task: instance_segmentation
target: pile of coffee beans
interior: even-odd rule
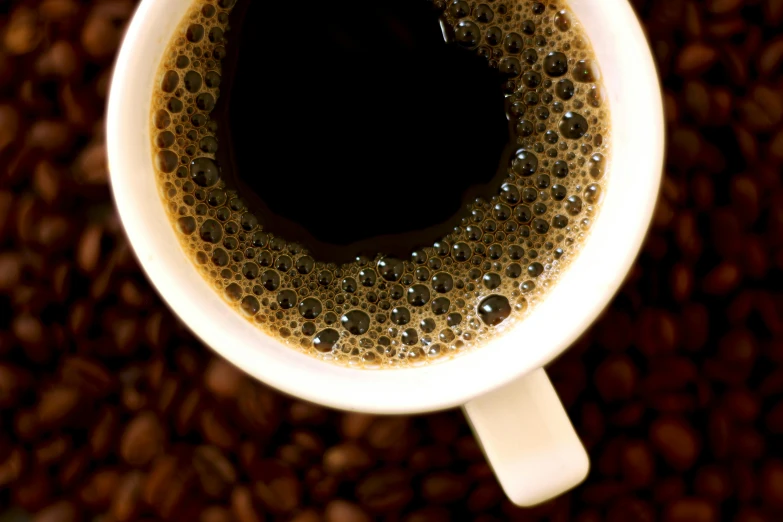
[[[124,238],[108,190],[102,117],[112,60],[135,3],[123,0],[0,0],[0,520],[133,522],[140,521],[255,522],[277,520],[344,522],[387,520],[414,522],[458,520],[544,522],[778,522],[783,519],[783,191],[779,174],[783,160],[783,0],[633,0],[645,25],[662,75],[669,140],[665,180],[653,227],[635,268],[603,317],[551,369],[551,374],[593,461],[587,482],[561,498],[532,509],[516,508],[506,500],[458,410],[416,417],[385,417],[341,413],[289,398],[247,378],[197,342],[172,316],[145,280]]]

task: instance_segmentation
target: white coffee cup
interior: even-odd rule
[[[153,87],[164,50],[192,2],[186,0],[142,0],[129,28],[115,66],[108,107],[107,140],[112,186],[120,216],[131,243],[146,273],[168,304],[203,342],[252,376],[284,392],[317,403],[346,410],[386,414],[417,413],[462,406],[504,490],[514,503],[525,506],[538,504],[582,482],[589,468],[588,458],[543,368],[563,351],[592,323],[620,286],[642,244],[658,194],[664,148],[662,104],[659,81],[645,36],[627,0],[570,0],[570,6],[591,39],[601,70],[612,118],[611,143],[612,151],[603,205],[583,249],[551,292],[517,328],[486,345],[452,360],[416,368],[373,371],[343,367],[324,362],[282,345],[264,334],[222,300],[185,257],[160,198],[153,169],[150,130],[150,110]]]

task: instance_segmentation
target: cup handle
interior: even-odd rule
[[[486,456],[507,496],[516,504],[522,506],[532,506],[552,498],[574,487],[584,480],[589,470],[588,456],[571,423],[544,369],[540,368],[500,388],[476,398],[462,407]]]

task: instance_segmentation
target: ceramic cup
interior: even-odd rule
[[[167,304],[207,345],[252,376],[288,394],[335,408],[381,414],[417,413],[462,406],[504,490],[514,503],[531,506],[557,495],[583,481],[589,468],[588,458],[543,368],[563,351],[595,320],[619,287],[638,252],[648,227],[659,189],[664,147],[662,103],[659,82],[646,38],[627,0],[571,0],[570,6],[591,39],[601,70],[612,119],[609,176],[601,211],[582,250],[546,298],[512,331],[480,348],[451,360],[422,367],[374,371],[343,367],[324,362],[283,345],[263,333],[223,301],[186,258],[161,202],[153,168],[150,129],[151,96],[164,50],[192,2],[188,0],[143,0],[127,31],[116,65],[109,100],[106,132],[112,188],[123,225],[142,267]]]

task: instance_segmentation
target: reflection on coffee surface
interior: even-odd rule
[[[290,15],[252,0],[196,0],[166,50],[153,96],[152,130],[154,158],[161,195],[189,259],[223,298],[270,336],[319,358],[372,369],[416,365],[460,354],[508,331],[541,301],[585,241],[601,201],[609,155],[609,112],[590,45],[579,23],[563,2],[435,0],[300,2]]]

